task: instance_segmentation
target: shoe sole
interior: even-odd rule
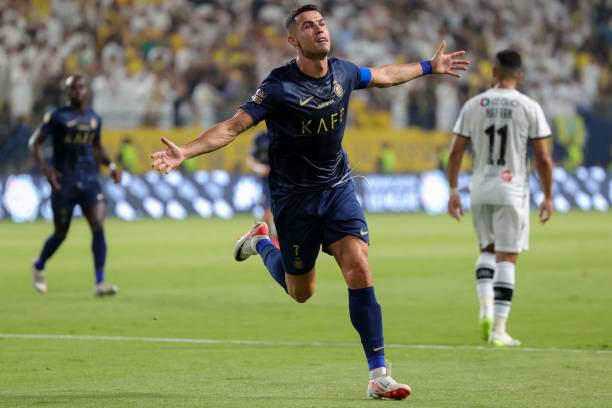
[[[399,388],[398,389],[390,391],[381,395],[377,394],[370,394],[370,397],[376,399],[383,399],[383,398],[395,400],[403,400],[407,398],[411,393],[411,389]]]
[[[521,345],[521,343],[520,342],[516,343],[506,343],[499,340],[491,340],[493,341],[489,341],[489,343],[491,346],[500,348],[507,347],[520,347]]]

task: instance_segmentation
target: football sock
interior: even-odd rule
[[[256,243],[256,250],[260,255],[265,265],[273,279],[287,292],[287,289],[285,279],[285,271],[283,266],[281,253],[279,249],[275,247],[270,239],[263,239]]]
[[[104,281],[104,269],[107,249],[105,240],[104,231],[103,229],[93,231],[92,248],[94,261],[95,271],[96,284]]]
[[[515,265],[510,262],[499,262],[496,267],[496,271],[493,284],[495,297],[494,306],[494,318],[493,331],[497,334],[502,334],[506,332],[506,322],[509,316],[515,283]]]
[[[377,301],[373,287],[368,287],[359,289],[348,289],[349,299],[349,310],[351,322],[358,333],[359,333],[368,363],[369,370],[371,371],[385,366],[383,329],[382,324],[382,315],[381,308]]]
[[[494,298],[493,283],[496,261],[495,254],[488,252],[481,252],[476,264],[476,284],[478,297],[480,305],[480,318],[493,318],[493,300]]]
[[[53,234],[46,240],[46,241],[40,254],[37,260],[34,264],[37,270],[43,270],[45,266],[47,260],[51,257],[65,239]]]

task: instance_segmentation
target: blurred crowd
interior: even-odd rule
[[[206,127],[233,114],[237,107],[247,100],[269,71],[294,56],[283,29],[284,17],[296,1],[232,0],[0,0],[0,127],[35,124],[46,110],[61,103],[61,80],[67,72],[81,71],[91,79],[93,106],[102,116],[107,127],[122,128],[149,126],[168,128],[179,126]],[[612,14],[607,0],[384,0],[313,1],[321,6],[332,35],[332,55],[366,66],[425,59],[433,55],[441,40],[445,39],[450,50],[465,49],[472,64],[470,70],[461,80],[415,81],[405,86],[384,90],[369,90],[354,94],[352,119],[355,126],[390,125],[397,127],[418,126],[428,129],[450,130],[462,104],[466,99],[491,85],[491,60],[498,50],[510,47],[523,53],[527,76],[521,89],[541,103],[549,119],[573,117],[580,108],[609,115],[612,110],[612,80],[610,76],[612,33]]]

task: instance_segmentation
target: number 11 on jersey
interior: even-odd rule
[[[508,126],[506,125],[496,130],[495,125],[492,125],[485,129],[485,132],[489,138],[489,157],[488,162],[490,165],[494,165],[493,153],[495,137],[496,132],[501,138],[499,157],[496,164],[503,167],[506,163],[505,158],[507,142],[507,136]]]

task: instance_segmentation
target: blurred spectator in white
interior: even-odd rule
[[[31,74],[29,63],[24,57],[16,67],[12,68],[10,80],[10,109],[12,121],[16,121],[22,119],[28,119],[31,115],[34,102],[33,78]]]

